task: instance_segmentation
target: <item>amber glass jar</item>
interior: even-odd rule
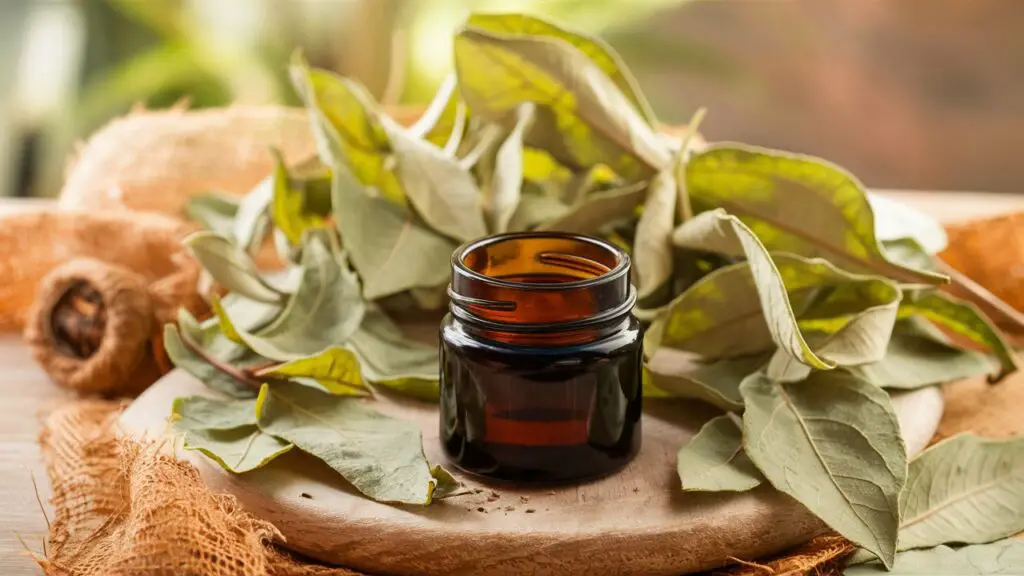
[[[492,478],[521,482],[562,482],[599,477],[622,467],[640,448],[642,341],[639,323],[631,312],[637,294],[629,282],[630,262],[627,253],[601,240],[577,235],[535,232],[497,235],[464,245],[453,253],[450,311],[441,326],[441,438],[448,458],[462,470]]]

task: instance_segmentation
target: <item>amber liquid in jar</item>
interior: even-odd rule
[[[639,322],[631,313],[636,294],[629,282],[629,256],[605,241],[576,235],[544,232],[497,235],[465,245],[452,254],[453,278],[450,288],[451,310],[441,326],[440,431],[446,455],[457,467],[480,476],[518,482],[563,482],[601,477],[624,466],[640,448],[642,344]]]

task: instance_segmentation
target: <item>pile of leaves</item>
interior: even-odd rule
[[[213,194],[193,199],[188,212],[208,228],[186,240],[211,279],[214,316],[201,322],[183,313],[177,326],[166,326],[165,342],[171,360],[229,399],[181,398],[174,410],[188,447],[202,451],[231,471],[245,473],[294,448],[320,458],[367,496],[383,502],[426,504],[457,484],[443,468],[427,465],[418,426],[383,416],[366,397],[383,388],[424,398],[437,398],[437,351],[407,338],[394,320],[413,309],[444,310],[451,252],[461,243],[503,231],[553,229],[602,236],[630,251],[639,298],[636,314],[646,322],[646,394],[700,399],[724,410],[678,453],[683,490],[744,491],[766,483],[789,495],[888,567],[931,562],[921,551],[897,557],[897,551],[998,540],[1024,529],[1024,440],[990,441],[964,435],[937,445],[909,462],[888,391],[922,387],[989,372],[995,381],[1018,368],[998,329],[972,304],[950,297],[940,286],[949,281],[935,255],[947,242],[938,223],[869,193],[852,175],[821,159],[737,144],[704,145],[695,132],[699,113],[681,138],[666,135],[621,59],[606,44],[527,15],[471,15],[454,40],[456,69],[417,124],[404,128],[388,117],[360,84],[294,60],[291,73],[317,137],[318,156],[299,166],[278,165],[265,181],[241,200]],[[269,239],[288,269],[263,275],[252,260]],[[933,555],[961,554],[938,548]]]

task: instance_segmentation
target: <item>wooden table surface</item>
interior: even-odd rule
[[[73,397],[51,384],[46,376],[33,362],[27,347],[12,344],[21,338],[15,334],[0,335],[0,462],[0,576],[23,576],[41,573],[21,542],[34,552],[40,555],[47,528],[46,515],[53,515],[48,503],[50,492],[37,441],[40,425],[40,416],[53,406]],[[978,193],[895,191],[886,191],[885,195],[921,208],[947,223],[1014,210],[1024,210],[1024,195],[1001,195]],[[0,203],[0,215],[39,204],[5,200]],[[33,477],[37,485],[43,504],[41,509],[33,485]]]

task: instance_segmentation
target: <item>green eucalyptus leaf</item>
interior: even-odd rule
[[[370,382],[420,399],[434,400],[438,398],[438,381],[439,371],[437,349],[432,346],[426,346],[411,340],[379,309],[371,308],[367,312],[359,329],[346,344],[358,357],[364,378]]]
[[[653,325],[645,338],[645,343],[651,351],[663,346],[687,350],[712,358],[763,351],[776,345],[795,361],[816,369],[830,369],[838,365],[853,365],[876,361],[884,355],[902,294],[896,285],[882,278],[849,274],[820,259],[806,259],[788,254],[769,254],[758,238],[740,219],[717,210],[703,213],[680,226],[673,234],[673,243],[688,249],[742,254],[748,261],[718,269],[700,279],[670,304],[664,320]],[[812,346],[805,337],[797,318],[828,319],[829,335]]]
[[[574,175],[572,170],[561,164],[547,151],[535,147],[525,146],[523,152],[523,175],[525,180],[538,183],[552,182],[559,186],[566,185],[571,181]],[[590,167],[586,167],[581,170],[589,171]],[[564,202],[566,198],[560,198]]]
[[[381,502],[429,505],[440,481],[447,484],[453,480],[449,474],[434,475],[424,456],[419,425],[386,416],[370,408],[360,399],[329,395],[304,386],[282,384],[262,387],[257,402],[257,412],[260,428],[263,432],[293,443],[300,449],[322,460],[340,474],[364,495]]]
[[[648,186],[646,182],[639,182],[624,187],[603,191],[583,196],[579,203],[569,208],[567,212],[542,224],[539,228],[585,234],[594,234],[615,220],[631,216],[635,208],[642,204],[647,194]]]
[[[744,453],[741,423],[734,414],[726,414],[709,420],[692,439],[679,450],[677,456],[677,469],[684,491],[722,491],[741,492],[753,489],[762,483],[764,479],[761,473]]]
[[[561,202],[557,197],[547,194],[530,182],[524,182],[522,191],[517,207],[510,220],[508,226],[508,231],[517,231],[530,230],[540,227],[548,228],[544,223],[561,218],[569,213],[570,207]]]
[[[164,327],[164,346],[170,360],[176,367],[184,370],[214,390],[238,398],[252,397],[256,392],[244,384],[239,380],[212,365],[208,360],[198,354],[186,344],[175,325],[169,324]],[[243,367],[260,363],[265,361],[242,346],[238,345],[220,335],[213,338],[209,345],[203,347],[205,353],[228,365]]]
[[[232,236],[235,217],[239,209],[239,201],[237,197],[216,193],[207,193],[193,196],[187,199],[184,208],[186,218],[200,224],[205,229],[223,236]]]
[[[643,212],[637,226],[633,252],[634,277],[639,300],[643,300],[653,295],[671,279],[673,268],[672,234],[675,223],[675,207],[678,196],[676,181],[670,169],[657,174],[649,183]]]
[[[507,137],[496,147],[492,159],[485,155],[478,166],[478,170],[482,175],[482,191],[484,195],[484,209],[491,233],[501,233],[507,231],[509,223],[519,203],[523,182],[523,146],[524,136],[533,120],[535,106],[531,103],[524,103],[515,111],[515,122]]]
[[[410,202],[427,225],[434,230],[448,237],[461,241],[469,241],[483,236],[487,233],[480,196],[480,191],[471,174],[462,168],[455,159],[448,156],[441,149],[427,141],[417,138],[387,117],[381,117],[381,123],[390,140],[396,166],[395,171]]]
[[[546,37],[567,42],[579,50],[595,65],[601,69],[651,126],[657,125],[657,120],[650,106],[643,95],[636,80],[631,74],[619,55],[608,45],[598,38],[565,29],[536,17],[522,14],[488,14],[477,13],[471,14],[466,24],[471,27],[497,33],[530,37]]]
[[[577,48],[561,40],[532,36],[517,36],[491,32],[470,26],[457,33],[454,41],[455,63],[461,93],[473,113],[497,122],[524,102],[535,102],[539,112],[528,139],[530,145],[545,149],[560,162],[574,169],[583,169],[596,164],[605,163],[618,174],[630,180],[645,179],[668,166],[671,158],[667,147],[647,122],[602,70]]]
[[[907,483],[901,498],[901,517],[899,550],[929,547],[947,543],[979,544],[1011,536],[1024,530],[1024,437],[1001,439],[988,439],[969,434],[961,434],[942,441],[930,447],[910,462]]]
[[[260,468],[278,456],[292,449],[293,445],[262,432],[257,428],[256,399],[242,400],[217,400],[199,396],[176,398],[172,408],[172,418],[174,429],[184,433],[184,449],[197,450],[218,463],[224,469],[237,474]]]
[[[406,193],[395,171],[395,160],[391,152],[391,144],[388,133],[371,97],[363,86],[352,80],[340,77],[324,70],[310,69],[305,62],[297,58],[290,68],[292,80],[309,113],[320,157],[334,170],[347,165],[358,181],[365,185],[374,187],[384,200],[402,207],[407,205]]]
[[[275,150],[273,153],[275,162],[273,176],[273,193],[270,212],[272,221],[276,227],[275,233],[279,231],[290,244],[294,246],[301,244],[304,233],[310,228],[322,226],[324,222],[323,218],[316,214],[306,209],[306,191],[303,185],[296,186],[292,181],[280,153]]]
[[[256,425],[255,398],[240,400],[221,400],[200,396],[178,397],[172,405],[172,420],[174,428],[181,431],[188,431],[205,429],[214,430],[228,430],[241,427]]]
[[[880,387],[892,389],[912,389],[954,381],[990,373],[993,368],[991,360],[986,356],[977,352],[959,349],[937,340],[931,335],[924,333],[915,319],[904,319],[896,323],[884,357],[880,361],[846,368],[849,372]]]
[[[708,362],[693,354],[664,349],[652,356],[647,365],[649,380],[660,390],[670,397],[674,397],[700,400],[726,411],[741,411],[743,407],[743,400],[738,388],[743,379],[764,367],[769,357],[765,354],[733,358],[729,358]]]
[[[994,576],[998,575],[1019,576],[1024,565],[1024,542],[1017,540],[1006,540],[989,544],[969,546],[957,549],[946,546],[939,546],[931,549],[910,551],[898,554],[891,570],[875,562],[868,564],[847,567],[843,573],[844,576]]]
[[[751,374],[739,387],[745,402],[743,437],[746,453],[774,487],[796,499],[833,529],[881,559],[886,566],[892,567],[896,547],[899,518],[899,496],[907,477],[906,451],[896,416],[887,393],[874,385],[841,371],[817,371],[804,382],[782,383],[773,381],[762,373]]]
[[[976,305],[939,291],[923,291],[911,292],[900,306],[899,315],[903,317],[918,315],[955,334],[993,353],[1000,363],[1001,370],[992,380],[997,381],[1018,370],[1017,361],[1011,347],[1004,339],[1001,332],[980,310]]]
[[[328,230],[321,230],[308,235],[302,251],[302,278],[295,293],[275,320],[257,333],[234,328],[235,334],[250,348],[260,355],[273,360],[290,361],[316,354],[339,342],[345,342],[359,327],[365,311],[365,305],[360,296],[360,289],[358,281],[345,262],[337,260],[329,244]]]
[[[399,293],[414,287],[433,287],[446,283],[449,275],[451,254],[456,246],[451,240],[433,232],[418,221],[412,212],[378,197],[372,197],[345,167],[339,165],[334,172],[333,190],[334,220],[353,264],[361,277],[364,297],[371,300]]]
[[[366,393],[358,359],[352,351],[339,346],[331,346],[316,354],[302,358],[298,358],[284,363],[267,367],[256,371],[255,376],[263,378],[290,379],[302,378],[313,380],[319,388],[328,393],[342,395],[357,395]]]
[[[197,232],[188,236],[184,242],[194,256],[215,281],[229,290],[258,301],[269,303],[278,303],[287,298],[287,294],[269,283],[261,276],[252,260],[244,251],[240,250],[228,239],[211,232]]]
[[[882,250],[875,229],[875,217],[862,185],[852,176],[837,166],[816,158],[733,144],[721,144],[695,155],[687,164],[686,185],[695,209],[723,208],[741,219],[761,240],[769,250],[793,253],[806,257],[821,257],[850,272],[882,275],[902,282],[936,284],[949,281],[944,275],[910,268],[891,261]],[[725,253],[736,257],[743,254],[738,251]]]

